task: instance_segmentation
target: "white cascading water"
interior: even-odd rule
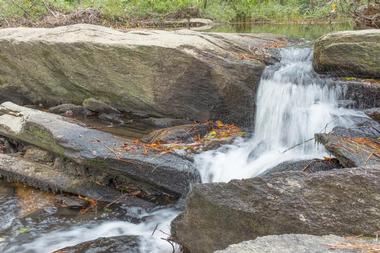
[[[342,108],[338,108],[337,101],[342,94],[342,90],[327,85],[328,80],[321,79],[313,70],[311,58],[312,54],[311,50],[306,48],[281,50],[282,61],[266,69],[260,84],[257,96],[257,109],[254,136],[248,140],[238,140],[234,144],[225,146],[215,151],[209,151],[196,156],[195,160],[202,177],[203,182],[218,182],[257,176],[266,170],[284,161],[317,158],[327,155],[323,147],[316,144],[311,139],[315,133],[331,130],[335,126],[351,126],[353,116],[363,117],[362,113]],[[160,237],[168,237],[159,230],[170,231],[170,222],[179,213],[174,209],[165,209],[149,214],[152,218],[143,223],[137,224],[121,221],[102,222],[97,224],[76,226],[63,230],[59,230],[46,234],[42,234],[32,242],[10,248],[5,252],[50,252],[57,249],[100,237],[123,235],[140,235],[144,238],[141,242],[141,252],[164,253],[172,252],[172,247]],[[152,232],[156,229],[157,231],[153,237]]]
[[[364,117],[362,113],[342,108],[338,108],[337,101],[343,94],[342,89],[328,84],[329,80],[320,78],[314,71],[312,65],[312,50],[308,48],[289,48],[281,50],[281,62],[266,69],[259,86],[257,97],[257,108],[254,133],[254,137],[247,141],[239,140],[232,145],[226,146],[216,151],[205,152],[196,157],[196,163],[202,177],[202,182],[226,182],[232,179],[238,179],[254,177],[262,173],[266,170],[284,161],[317,158],[327,155],[323,147],[315,143],[312,139],[315,133],[328,131],[337,126],[349,126],[353,124],[351,117],[356,116]]]

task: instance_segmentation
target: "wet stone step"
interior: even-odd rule
[[[59,156],[65,157],[81,165],[89,168],[90,174],[99,170],[106,174],[123,176],[175,197],[179,197],[187,193],[191,183],[200,181],[199,174],[191,162],[173,154],[162,154],[155,152],[145,150],[138,146],[134,146],[133,141],[97,130],[87,128],[70,119],[57,115],[41,111],[20,106],[10,102],[6,102],[0,105],[0,134],[26,143],[31,144],[54,153]],[[121,147],[127,145],[135,148],[127,151]]]
[[[144,200],[126,195],[109,187],[103,186],[94,182],[90,179],[72,176],[54,169],[48,166],[33,162],[28,161],[23,159],[5,154],[0,154],[0,174],[5,177],[8,181],[15,182],[20,182],[46,191],[63,192],[84,196],[96,200],[106,202],[115,202],[122,204],[126,204],[130,206],[138,206],[148,209],[154,207],[154,204]]]

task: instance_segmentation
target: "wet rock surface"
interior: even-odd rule
[[[194,185],[188,197],[185,212],[176,218],[172,223],[172,233],[176,241],[180,243],[191,252],[204,253],[226,248],[228,245],[246,240],[251,240],[261,236],[276,234],[295,233],[322,235],[328,234],[343,235],[371,235],[380,228],[379,215],[380,206],[378,201],[380,190],[380,166],[373,166],[308,173],[295,171],[289,172],[276,173],[266,176],[243,180],[234,180],[228,183],[200,184]]]
[[[323,144],[327,150],[331,152],[339,161],[344,167],[351,167],[380,164],[380,143],[378,139],[380,136],[380,125],[375,121],[369,119],[350,128],[336,127],[330,133],[324,134],[316,134],[315,136],[317,141]]]
[[[314,56],[313,65],[317,72],[324,73],[330,73],[337,76],[380,78],[380,31],[377,29],[368,29],[370,30],[349,31],[345,31],[326,34],[317,40],[314,45]]]
[[[137,147],[133,150],[125,151],[122,146],[128,145],[133,146],[133,143],[129,140],[96,130],[87,128],[60,116],[23,107],[10,103],[3,103],[0,108],[0,133],[4,135],[36,146],[67,158],[87,168],[91,171],[99,171],[111,175],[124,176],[134,181],[138,181],[142,185],[146,184],[149,187],[177,197],[184,194],[188,191],[189,187],[192,182],[199,182],[199,175],[192,163],[173,154],[160,154],[152,152],[147,154],[142,147]]]
[[[88,110],[82,106],[71,104],[62,104],[49,108],[49,112],[53,113],[58,114],[69,116],[89,116],[92,114],[91,111]]]
[[[320,171],[326,171],[334,169],[338,169],[342,168],[342,166],[337,159],[332,158],[330,159],[325,160],[317,159],[306,160],[294,161],[290,161],[284,162],[272,168],[267,171],[265,171],[263,175],[269,175],[274,173],[292,171],[300,171],[310,173],[312,173]]]
[[[156,130],[152,132],[147,136],[141,139],[145,142],[150,143],[159,142],[168,143],[172,142],[187,143],[195,142],[196,138],[200,138],[206,135],[212,128],[211,124],[206,123],[202,124],[192,124],[176,126],[162,129]]]
[[[354,101],[353,108],[366,109],[376,107],[380,107],[380,84],[378,80],[373,82],[366,80],[359,80],[361,79],[353,80],[346,80],[338,79],[333,82],[343,88],[345,101],[346,100]]]
[[[95,240],[86,242],[70,247],[64,248],[53,252],[58,253],[106,253],[110,252],[119,253],[138,253],[143,252],[139,248],[139,237],[135,236],[119,236],[117,237],[111,237],[99,238]]]
[[[143,113],[156,117],[181,118],[195,120],[217,119],[242,125],[250,125],[253,120],[256,88],[265,67],[264,61],[271,58],[271,49],[280,45],[285,46],[288,41],[282,37],[268,34],[245,35],[221,33],[204,33],[186,30],[176,31],[141,30],[124,32],[93,25],[79,24],[48,29],[42,28],[10,28],[0,30],[1,66],[0,102],[11,101],[21,104],[42,104],[49,107],[64,103],[82,104],[83,100],[93,97],[121,111]]]
[[[237,244],[232,245],[223,250],[215,251],[215,253],[290,253],[360,253],[367,248],[371,249],[376,249],[380,244],[372,240],[361,240],[354,238],[347,238],[330,235],[319,236],[300,234],[286,234],[284,235],[275,235],[260,237],[254,240],[242,242]]]
[[[370,117],[375,120],[379,123],[380,123],[380,107],[376,107],[378,108],[371,108],[364,111],[364,113]]]
[[[64,192],[87,197],[97,200],[107,202],[112,202],[125,203],[131,205],[140,206],[146,208],[150,208],[154,207],[154,204],[143,200],[125,195],[107,186],[98,184],[93,179],[89,178],[79,177],[75,175],[71,175],[66,172],[55,170],[48,166],[24,160],[20,158],[14,157],[4,154],[0,154],[0,173],[7,181],[16,182],[20,182],[25,184],[42,190],[56,192]]]
[[[161,118],[147,117],[149,118],[144,118],[139,121],[141,121],[156,128],[164,128],[171,127],[179,125],[184,125],[193,123],[191,121],[182,119],[165,118]]]
[[[119,111],[115,108],[107,104],[102,101],[98,100],[94,98],[88,98],[83,101],[83,107],[88,110],[91,111],[99,113],[118,114],[120,114],[120,111]]]

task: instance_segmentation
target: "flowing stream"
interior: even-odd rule
[[[289,48],[281,50],[281,60],[278,64],[268,67],[265,71],[259,86],[257,97],[257,106],[254,135],[249,141],[239,140],[232,145],[226,146],[219,150],[206,152],[196,157],[196,164],[201,173],[203,182],[226,182],[232,179],[240,179],[253,177],[284,161],[317,158],[321,158],[328,155],[322,146],[315,143],[313,137],[315,133],[327,132],[336,126],[352,126],[354,117],[365,117],[363,113],[338,107],[338,99],[344,96],[342,88],[332,85],[331,80],[322,78],[314,72],[312,65],[312,50],[308,48]]]
[[[352,118],[356,116],[363,116],[361,113],[338,107],[338,99],[342,97],[343,92],[340,88],[330,84],[330,80],[320,78],[313,70],[311,61],[312,53],[309,48],[290,48],[281,50],[282,61],[277,64],[268,67],[263,75],[257,94],[257,110],[253,137],[247,140],[237,140],[234,144],[225,146],[215,151],[209,151],[196,156],[196,164],[201,174],[203,182],[226,182],[232,179],[237,179],[253,177],[284,161],[314,158],[321,158],[327,155],[323,147],[317,144],[312,140],[314,133],[328,131],[335,126],[349,126],[353,123]],[[162,239],[170,230],[170,222],[179,213],[173,209],[162,209],[149,214],[145,213],[139,215],[143,223],[135,223],[128,221],[101,221],[76,225],[72,224],[65,229],[56,229],[48,232],[32,234],[29,238],[22,243],[18,241],[4,248],[1,252],[34,252],[43,253],[101,237],[121,235],[142,235],[141,247],[143,252],[154,252],[161,253],[172,252],[172,246]],[[152,231],[156,231],[153,236]]]

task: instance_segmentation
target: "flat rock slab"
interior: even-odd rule
[[[131,141],[111,134],[84,127],[61,116],[24,107],[8,102],[4,102],[0,107],[0,135],[4,135],[39,147],[70,159],[82,165],[92,168],[102,169],[105,173],[124,175],[139,182],[148,184],[162,191],[179,196],[187,193],[191,183],[200,181],[199,175],[192,163],[177,156],[172,154],[162,154],[151,152],[147,152],[143,149],[133,145]],[[126,145],[136,148],[127,152],[121,148]]]
[[[83,100],[93,96],[119,110],[138,113],[142,112],[152,116],[198,120],[217,119],[247,126],[252,123],[255,110],[255,92],[265,66],[263,62],[272,60],[271,49],[288,44],[285,38],[268,34],[254,34],[204,33],[186,30],[178,31],[138,30],[124,32],[104,27],[84,24],[52,28],[12,28],[0,29],[0,102],[11,101],[20,104],[43,104],[49,107],[63,103],[82,104]]]
[[[6,178],[7,181],[14,182],[20,182],[42,190],[56,192],[64,192],[82,196],[85,196],[95,200],[106,202],[112,202],[124,204],[131,206],[139,206],[148,209],[153,208],[154,204],[135,197],[130,197],[108,187],[100,185],[87,178],[83,178],[66,174],[66,173],[55,170],[48,166],[4,154],[0,154],[0,175]]]
[[[367,29],[369,30],[349,31],[344,31],[326,34],[318,39],[314,45],[314,54],[313,65],[317,72],[333,74],[337,76],[356,77],[380,78],[380,29]]]
[[[380,229],[380,166],[364,167],[307,173],[293,171],[289,172],[275,173],[271,175],[244,180],[234,180],[228,183],[196,184],[188,196],[185,211],[172,222],[172,234],[175,240],[181,244],[191,252],[206,253],[225,248],[229,245],[246,240],[251,240],[261,236],[289,233],[323,235],[329,234],[342,235],[371,235]]]
[[[329,133],[323,133],[315,135],[316,140],[324,145],[326,149],[334,155],[344,167],[353,167],[371,165],[376,165],[380,164],[380,125],[375,121],[368,118],[368,119],[363,118],[355,125],[351,128],[336,127]]]
[[[324,236],[319,236],[300,234],[286,234],[284,235],[273,235],[261,237],[254,240],[242,242],[237,244],[232,245],[223,250],[215,251],[215,253],[361,253],[366,250],[375,249],[380,247],[379,243],[372,240],[362,240],[351,238],[346,238],[332,235]]]
[[[324,145],[326,149],[336,156],[337,158],[344,167],[351,167],[380,164],[380,141],[375,139],[370,138],[358,137],[347,137],[335,136],[332,134],[317,134],[317,140]]]

